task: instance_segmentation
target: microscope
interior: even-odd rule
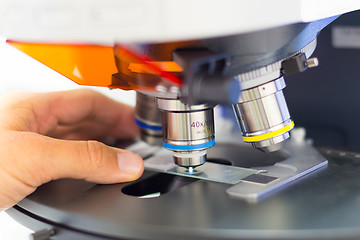
[[[266,182],[259,192],[250,191],[246,192],[228,189],[227,193],[234,196],[243,197],[250,201],[256,201],[266,192],[325,165],[327,161],[319,156],[313,161],[293,160],[294,155],[281,163],[292,167],[297,170],[286,177],[279,175],[277,167],[258,170],[227,166],[225,171],[223,165],[207,163],[207,152],[217,152],[215,146],[214,108],[218,103],[231,106],[241,132],[237,142],[244,142],[265,153],[275,152],[281,149],[284,143],[290,136],[289,132],[294,126],[282,91],[285,87],[284,76],[301,72],[318,65],[317,58],[309,58],[316,46],[316,33],[334,19],[330,18],[305,24],[281,26],[275,29],[259,31],[255,33],[179,42],[131,45],[129,46],[115,45],[114,49],[116,66],[119,72],[113,75],[111,87],[129,88],[137,90],[136,112],[136,121],[141,128],[141,139],[151,145],[161,144],[167,151],[161,151],[160,157],[156,154],[145,162],[145,167],[150,170],[219,182],[235,183],[247,181],[256,184],[262,181]],[[253,46],[253,43],[268,38],[276,40],[270,44],[258,43],[265,48],[260,50]],[[168,161],[169,156],[164,157],[165,152],[171,153],[174,164]],[[256,189],[256,187],[240,187],[244,189]],[[233,160],[230,165],[237,165]]]
[[[253,13],[258,9],[254,3],[226,1],[220,6],[211,2],[199,3],[185,1],[182,6],[153,0],[153,7],[144,1],[138,1],[139,5],[126,1],[110,1],[97,9],[93,9],[95,1],[89,1],[81,12],[90,14],[91,20],[86,24],[70,15],[85,1],[57,10],[41,0],[35,5],[25,5],[34,11],[36,7],[43,6],[42,16],[33,19],[35,23],[47,16],[56,27],[32,26],[33,32],[10,29],[11,24],[0,26],[0,30],[9,38],[8,43],[71,79],[79,84],[136,91],[136,122],[141,129],[141,139],[117,145],[139,154],[144,159],[145,173],[136,182],[111,185],[98,185],[78,180],[62,179],[44,185],[17,205],[7,211],[10,216],[34,230],[33,239],[268,239],[298,239],[355,238],[359,236],[356,199],[360,194],[355,188],[357,175],[353,171],[347,180],[341,179],[353,166],[344,169],[334,166],[334,151],[317,149],[306,139],[304,128],[295,129],[284,94],[286,78],[302,76],[304,71],[319,65],[318,59],[312,56],[316,48],[319,33],[342,14],[360,8],[360,4],[352,2],[339,3],[330,0],[327,5],[318,0],[313,10],[306,7],[307,1],[295,1],[291,4],[282,3],[284,16],[277,18],[267,11],[262,11],[263,16],[249,17],[245,11],[240,10],[248,24],[229,21],[233,15],[220,14],[225,19],[217,18],[219,11],[244,8]],[[145,14],[151,10],[158,13],[154,6],[161,7],[163,13],[182,12],[184,18],[189,13],[189,19],[183,19],[184,27],[170,28],[177,22],[175,16],[161,15],[163,29],[153,28],[160,20]],[[118,5],[131,11],[122,10],[122,14],[133,14],[137,17],[128,23],[114,21],[114,17],[121,19],[114,11]],[[85,31],[77,31],[66,25],[69,21],[61,20],[63,16],[82,25]],[[192,15],[195,11],[203,19],[193,22]],[[226,129],[225,125],[230,122],[237,126]],[[7,9],[14,10],[13,5],[5,2]],[[135,29],[141,21],[146,28]],[[352,197],[353,201],[344,201],[343,196]],[[345,152],[343,157],[357,155]],[[79,46],[84,41],[92,44]],[[292,9],[294,14],[286,16]],[[340,216],[338,223],[333,219]],[[275,12],[274,6],[267,6]],[[29,21],[27,27],[34,23]]]

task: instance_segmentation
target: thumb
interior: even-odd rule
[[[83,179],[87,181],[104,184],[111,183],[115,183],[131,181],[138,179],[142,175],[144,168],[144,164],[142,158],[138,155],[126,150],[110,147],[102,143],[95,141],[71,141],[52,139],[54,142],[50,151],[54,150],[58,153],[51,153],[54,166],[55,164],[54,172],[48,174],[52,179],[65,178],[70,178]]]
[[[26,165],[29,180],[34,182],[28,182],[29,185],[40,185],[51,180],[65,178],[83,179],[87,181],[104,184],[131,181],[135,180],[140,177],[143,172],[144,166],[142,158],[138,155],[126,150],[110,147],[102,143],[95,141],[75,141],[55,139],[34,133],[26,132],[22,132],[22,139],[24,139],[22,155],[26,154],[27,158]],[[19,156],[20,160],[25,158]]]
[[[0,138],[0,173],[0,210],[11,206],[15,204],[23,198],[34,191],[36,187],[51,180],[62,178],[68,178],[83,179],[97,183],[115,183],[135,180],[140,177],[143,171],[144,167],[143,161],[140,156],[125,150],[113,148],[96,141],[71,141],[54,139],[30,132],[1,131]]]

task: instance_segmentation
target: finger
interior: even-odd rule
[[[46,135],[50,132],[54,131],[58,125],[71,125],[80,123],[84,121],[90,120],[113,129],[119,136],[138,136],[139,132],[139,128],[134,121],[134,111],[132,107],[115,101],[97,92],[86,89],[68,91],[47,93],[41,93],[36,95],[26,94],[22,97],[18,98],[13,104],[6,104],[10,106],[2,110],[7,116],[5,127],[8,129],[23,131],[31,131]]]
[[[132,133],[127,135],[117,129],[113,129],[112,127],[92,122],[94,121],[87,121],[82,123],[74,125],[68,126],[58,126],[55,131],[51,132],[46,136],[62,139],[73,140],[98,140],[104,142],[103,140],[108,138],[116,140],[129,139],[134,137]]]
[[[37,135],[35,138],[39,141],[39,145],[44,147],[40,154],[40,157],[35,157],[33,161],[38,161],[41,165],[44,161],[41,156],[46,156],[45,159],[52,168],[52,170],[44,171],[46,176],[51,176],[51,179],[68,178],[84,179],[88,181],[99,183],[114,183],[119,182],[132,181],[140,177],[143,171],[143,161],[140,156],[131,152],[121,149],[113,148],[96,141],[74,141],[54,139]]]
[[[38,186],[53,179],[68,178],[83,179],[92,182],[105,184],[131,181],[140,177],[144,169],[143,161],[140,156],[125,150],[110,147],[95,141],[70,141],[54,139],[30,132],[23,132],[10,131],[1,133],[0,143],[8,147],[0,149],[0,156],[7,156],[6,160],[2,160],[2,167],[1,171],[5,173],[0,176],[0,195],[9,196],[16,202],[33,191]],[[4,175],[8,179],[12,180],[3,180]],[[21,145],[22,151],[18,150]]]

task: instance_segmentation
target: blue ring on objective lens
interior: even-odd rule
[[[147,129],[157,131],[162,131],[162,126],[152,126],[142,122],[136,119],[135,120],[136,124],[140,127],[144,129]]]
[[[181,151],[185,151],[198,150],[204,149],[212,147],[215,143],[215,140],[212,140],[212,141],[201,144],[191,145],[176,145],[170,144],[163,142],[164,149],[165,148],[171,150]]]

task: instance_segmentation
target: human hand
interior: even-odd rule
[[[140,156],[128,151],[107,146],[97,141],[87,139],[101,139],[105,137],[111,137],[119,139],[133,138],[139,134],[139,130],[134,121],[134,115],[133,108],[110,99],[99,93],[89,90],[74,90],[72,91],[45,93],[31,93],[13,94],[0,97],[0,210],[5,209],[12,206],[34,191],[39,186],[44,183],[61,178],[83,179],[87,181],[105,184],[131,181],[140,177],[143,171],[143,161]]]

